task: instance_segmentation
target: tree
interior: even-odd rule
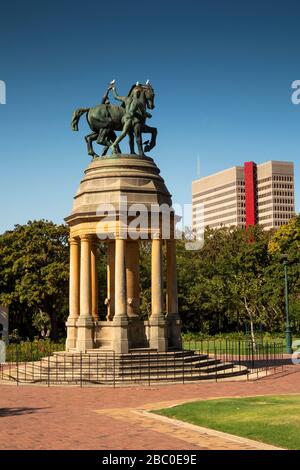
[[[51,328],[51,320],[48,314],[40,310],[40,311],[35,313],[33,316],[32,320],[32,324],[36,329],[41,337],[45,338],[50,336]]]
[[[270,240],[268,247],[269,252],[272,261],[271,265],[273,282],[273,287],[277,295],[278,304],[282,304],[282,310],[284,313],[284,277],[283,260],[287,260],[289,296],[289,300],[291,319],[295,327],[299,328],[300,314],[300,228],[300,215],[299,215],[292,219],[285,225],[280,227],[273,235]]]
[[[251,339],[254,346],[256,345],[254,325],[258,324],[261,325],[265,324],[266,316],[266,310],[262,301],[263,284],[264,280],[263,277],[257,277],[250,271],[246,272],[241,272],[234,276],[230,291],[239,309],[241,319],[249,322],[250,326]]]
[[[11,328],[18,328],[21,335],[33,336],[32,319],[38,312],[42,311],[49,315],[51,322],[51,338],[57,338],[59,330],[63,331],[68,309],[68,276],[69,266],[68,229],[65,225],[56,225],[52,222],[42,221],[30,221],[25,225],[16,225],[14,230],[8,231],[0,236],[0,302],[10,306],[10,316]]]

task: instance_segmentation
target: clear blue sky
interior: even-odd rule
[[[158,144],[151,154],[158,164],[176,203],[191,202],[191,181],[197,177],[197,157],[199,157],[201,176],[250,160],[261,162],[271,159],[295,161],[297,211],[300,204],[299,172],[300,106],[291,105],[291,82],[300,78],[300,6],[298,1],[237,1],[223,0],[147,1],[113,2],[56,0],[42,2],[13,0],[1,3],[0,15],[0,78],[7,84],[7,105],[0,105],[0,144],[1,172],[0,201],[1,207],[0,232],[12,228],[15,223],[25,223],[30,219],[46,218],[59,223],[70,213],[73,196],[89,160],[83,138],[88,132],[86,121],[82,118],[79,134],[70,130],[71,114],[75,108],[92,106],[99,102],[107,83],[114,77],[118,82],[118,92],[125,94],[133,82],[150,79],[156,91],[156,108],[153,113],[152,125],[159,127]],[[126,151],[127,143],[121,146]]]

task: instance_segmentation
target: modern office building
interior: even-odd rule
[[[250,225],[259,224],[265,229],[276,228],[287,223],[295,214],[294,195],[294,166],[292,162],[270,161],[260,164],[252,162],[245,162],[243,166],[237,166],[194,181],[192,182],[193,229],[198,231],[200,223],[213,228],[224,226],[235,226],[246,227]]]

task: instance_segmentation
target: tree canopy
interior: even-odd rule
[[[0,236],[0,303],[8,305],[10,309],[10,329],[18,328],[24,336],[33,336],[33,319],[39,311],[49,315],[51,323],[51,335],[55,338],[63,331],[68,309],[68,273],[69,267],[68,228],[63,225],[56,225],[51,222],[41,220],[39,221],[31,221],[24,225],[16,225],[14,230],[8,231]]]

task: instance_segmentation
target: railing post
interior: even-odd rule
[[[160,368],[159,359],[159,355],[157,352],[157,359],[156,363],[157,369],[157,380],[159,383],[159,366]]]
[[[98,384],[99,380],[99,356],[97,352],[96,357],[96,381]],[[107,360],[107,352],[106,354],[106,362]]]
[[[48,354],[47,363],[48,361],[47,371],[48,387],[50,387],[50,357]],[[40,370],[41,372],[41,368],[40,366]]]
[[[251,366],[253,370],[254,368],[254,348],[253,341],[251,341]]]
[[[82,376],[82,351],[80,351],[80,387],[82,387],[82,379],[83,381]]]
[[[74,382],[74,356],[73,354],[71,355],[72,361],[71,359],[72,369],[72,382]]]
[[[116,383],[115,382],[115,351],[113,351],[113,387],[115,388]]]
[[[68,381],[66,379],[66,356],[64,353],[64,373],[63,371],[64,377],[64,382]]]
[[[150,371],[150,351],[148,351],[148,385],[150,386],[151,379],[150,376],[151,372]],[[157,353],[158,355],[158,352]]]
[[[18,346],[16,343],[16,355],[17,371],[17,386],[19,386],[19,361],[18,350]]]

